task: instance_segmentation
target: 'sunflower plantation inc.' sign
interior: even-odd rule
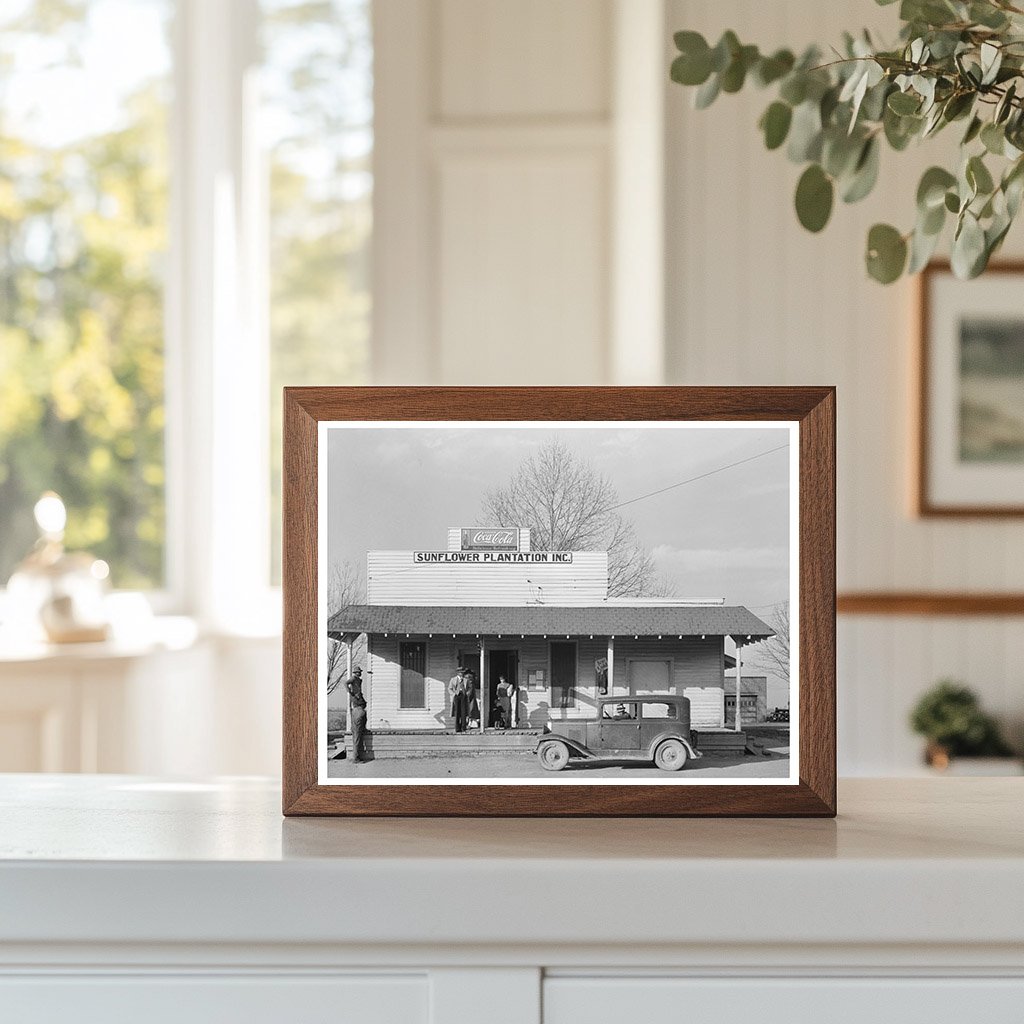
[[[445,564],[521,564],[526,563],[571,564],[573,560],[572,552],[464,551],[453,552],[447,551],[423,552],[413,552],[413,561],[418,564],[440,563]]]

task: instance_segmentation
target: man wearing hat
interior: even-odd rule
[[[466,682],[464,669],[460,666],[449,681],[448,690],[451,701],[451,714],[453,718],[456,732],[462,732],[466,731],[467,715]]]
[[[354,671],[352,676],[346,680],[346,686],[349,696],[349,705],[350,727],[352,738],[353,762],[360,763],[368,760],[365,755],[364,746],[366,727],[366,701],[362,691],[362,669],[357,667]]]

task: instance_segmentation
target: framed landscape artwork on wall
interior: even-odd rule
[[[1024,264],[991,264],[983,277],[968,281],[957,280],[947,264],[936,263],[925,269],[920,280],[918,359],[918,429],[916,487],[916,511],[923,516],[1024,516]]]
[[[294,388],[285,392],[284,602],[284,809],[286,814],[413,815],[830,815],[835,813],[834,630],[834,392],[827,388]]]

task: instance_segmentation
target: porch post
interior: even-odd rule
[[[479,673],[479,680],[478,684],[480,692],[478,698],[478,703],[480,711],[480,723],[479,728],[483,735],[489,714],[489,688],[485,684],[485,679],[484,675],[485,667],[485,638],[481,635],[480,642]]]
[[[351,713],[352,707],[351,698],[351,694],[348,690],[347,682],[351,675],[351,644],[346,642],[345,646],[346,650],[346,671],[344,683],[346,691],[346,718],[345,737],[344,742],[346,750],[346,758],[350,757],[351,743],[349,739],[352,733],[351,720]]]
[[[614,636],[609,636],[607,644],[607,693],[612,694],[614,683],[614,654],[615,648],[614,643],[615,639]]]
[[[736,643],[736,705],[734,727],[735,732],[741,732],[741,690],[742,668],[742,644]]]

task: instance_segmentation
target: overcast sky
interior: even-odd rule
[[[623,502],[783,445],[785,449],[635,503],[622,510],[678,598],[720,598],[758,612],[789,597],[789,435],[786,427],[640,427],[632,424],[616,428],[540,427],[503,427],[330,428],[327,436],[329,562],[352,561],[364,573],[367,550],[445,550],[449,526],[490,525],[482,520],[481,503],[486,490],[505,484],[520,462],[546,440],[556,437],[611,481]]]

